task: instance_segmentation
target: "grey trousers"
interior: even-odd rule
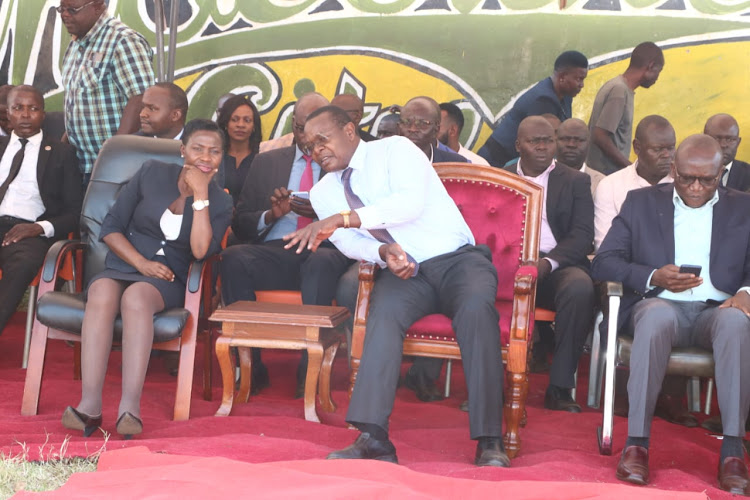
[[[503,373],[498,313],[494,305],[497,287],[497,275],[486,247],[468,245],[453,252],[422,262],[417,276],[404,281],[386,270],[379,273],[374,287],[362,357],[346,420],[353,424],[375,424],[388,431],[388,420],[393,408],[400,370],[405,332],[415,321],[429,314],[442,313],[451,318],[461,352],[469,399],[470,436],[473,440],[483,436],[502,437],[502,405]]]
[[[673,347],[694,346],[712,350],[716,367],[715,376],[717,396],[721,413],[724,435],[741,437],[745,435],[745,423],[750,405],[750,320],[741,310],[734,308],[721,309],[703,302],[682,302],[650,297],[635,305],[625,332],[633,335],[628,392],[629,400],[628,435],[634,437],[648,437],[655,407],[667,366],[670,352]]]

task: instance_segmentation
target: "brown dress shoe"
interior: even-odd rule
[[[618,479],[638,485],[647,485],[649,476],[648,459],[648,449],[640,446],[628,446],[624,451],[618,464],[616,471],[616,476]]]
[[[505,468],[510,467],[510,460],[506,453],[505,453],[501,438],[487,439],[480,439],[477,444],[475,456],[475,465],[480,466],[504,467]]]
[[[697,418],[689,412],[680,398],[676,398],[669,396],[661,396],[657,401],[654,413],[654,416],[661,418],[671,423],[684,426],[690,428],[697,427],[699,424]]]
[[[748,470],[743,458],[733,457],[727,457],[722,464],[719,465],[718,478],[720,488],[733,494],[743,495],[748,496]]]

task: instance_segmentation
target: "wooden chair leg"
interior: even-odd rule
[[[174,412],[174,420],[177,421],[189,419],[194,368],[197,338],[197,319],[191,314],[183,333],[180,348],[180,354]]]
[[[30,285],[28,289],[29,293],[25,331],[24,347],[22,361],[22,368],[26,369],[28,365],[28,360],[35,313],[38,290],[38,285]]]
[[[238,347],[239,358],[240,362],[240,386],[238,396],[238,400],[243,403],[247,403],[249,400],[252,382],[251,379],[252,365],[251,348],[245,347]]]
[[[81,365],[81,346],[82,346],[81,342],[75,342],[73,348],[74,350],[73,377],[74,380],[81,380],[82,376],[81,371],[82,370]]]
[[[29,361],[26,374],[21,411],[21,415],[26,416],[36,415],[38,411],[38,406],[46,349],[47,340],[49,328],[36,321],[34,323],[29,354]]]
[[[510,388],[505,404],[505,409],[506,431],[504,438],[504,442],[507,454],[510,458],[514,458],[520,450],[521,443],[519,433],[519,429],[522,416],[525,409],[525,402],[528,383],[528,379],[525,373],[517,373],[509,372],[508,375],[510,379]]]
[[[318,383],[323,355],[323,346],[319,343],[308,342],[307,348],[308,358],[308,364],[305,384],[304,405],[305,419],[314,422],[320,422],[316,412],[316,396],[318,389]]]
[[[213,328],[209,327],[203,336],[204,341],[203,384],[203,399],[207,401],[212,401],[212,360]]]
[[[360,363],[360,358],[351,357],[351,365],[349,381],[348,398],[351,399],[352,394],[353,390],[356,380]]]
[[[336,406],[331,397],[331,386],[330,382],[332,369],[332,364],[335,358],[338,349],[340,345],[340,341],[336,341],[326,349],[323,358],[321,372],[319,377],[318,390],[320,403],[323,410],[330,413],[336,411]]]
[[[230,351],[230,339],[220,335],[216,340],[215,344],[215,348],[221,371],[223,383],[223,391],[221,404],[215,415],[218,416],[228,416],[231,411],[234,395],[234,386],[235,382],[232,358]]]

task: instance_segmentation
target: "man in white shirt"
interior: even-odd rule
[[[8,96],[8,109],[11,134],[0,138],[0,235],[2,241],[0,248],[0,267],[2,274],[0,281],[0,332],[15,311],[26,289],[40,269],[47,251],[55,240],[66,238],[70,232],[77,230],[82,201],[81,175],[75,151],[71,146],[44,137],[41,128],[44,117],[44,100],[41,93],[34,87],[24,85],[13,88]]]
[[[628,193],[632,190],[672,181],[670,170],[675,154],[676,139],[675,132],[669,121],[658,115],[651,115],[642,119],[637,126],[633,143],[633,149],[637,156],[637,161],[625,168],[609,175],[600,182],[594,197],[595,209],[595,248],[598,249],[610,228],[612,221],[617,215]]]
[[[315,250],[327,237],[349,258],[377,263],[384,269],[378,274],[369,311],[366,341],[346,420],[362,432],[353,445],[329,455],[330,459],[376,459],[397,463],[396,451],[388,436],[388,420],[393,407],[401,363],[402,345],[406,329],[415,321],[428,314],[443,313],[452,317],[467,377],[471,439],[478,440],[475,465],[508,467],[510,463],[502,443],[502,369],[497,310],[494,305],[497,286],[497,275],[487,247],[474,245],[473,235],[425,155],[406,138],[395,137],[367,143],[361,141],[349,116],[338,108],[329,106],[312,113],[305,124],[305,147],[328,174],[311,191],[311,201],[320,221],[285,237],[288,248]]]
[[[489,163],[482,157],[466,148],[460,143],[459,138],[464,126],[464,118],[463,114],[458,106],[450,102],[440,103],[441,116],[440,128],[438,134],[438,140],[469,161],[474,164],[484,165],[489,166]]]
[[[557,151],[556,156],[559,162],[588,175],[591,180],[591,192],[593,196],[599,183],[605,176],[601,173],[587,166],[585,162],[589,147],[589,133],[587,125],[582,120],[574,118],[570,118],[561,123],[556,132]]]

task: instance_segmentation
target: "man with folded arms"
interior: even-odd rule
[[[622,281],[625,291],[619,311],[618,328],[633,336],[628,389],[629,403],[628,438],[616,471],[618,479],[640,485],[647,484],[649,476],[648,460],[651,422],[672,346],[694,346],[713,350],[717,393],[724,431],[718,469],[719,487],[732,493],[748,495],[748,477],[742,442],[750,399],[750,227],[750,195],[719,186],[723,169],[721,146],[708,135],[693,135],[684,140],[677,150],[671,174],[676,183],[659,185],[630,192],[602,244],[593,264],[594,279]],[[701,272],[680,272],[682,265],[701,266]]]
[[[297,247],[297,251],[314,250],[328,238],[346,255],[353,259],[375,262],[384,269],[377,275],[371,301],[363,354],[346,419],[362,433],[351,446],[328,455],[328,459],[374,459],[397,463],[395,447],[389,439],[388,420],[393,407],[401,364],[403,340],[407,329],[413,322],[429,314],[442,313],[451,317],[461,351],[468,390],[471,439],[477,439],[475,465],[508,467],[510,463],[502,443],[502,393],[503,381],[498,314],[494,304],[497,287],[497,275],[487,246],[476,246],[471,232],[424,153],[406,138],[396,137],[365,143],[358,136],[355,125],[344,111],[332,106],[319,109],[310,115],[305,125],[305,147],[328,174],[311,190],[311,201],[320,221],[285,237],[288,248]]]

